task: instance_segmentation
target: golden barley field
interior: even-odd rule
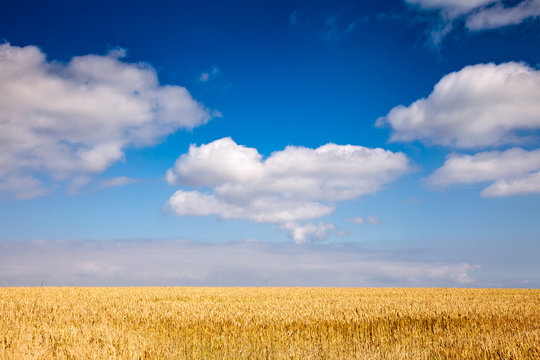
[[[149,288],[0,288],[0,359],[540,359],[540,290],[359,288]]]

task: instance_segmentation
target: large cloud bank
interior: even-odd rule
[[[35,241],[22,243],[6,242],[0,243],[0,286],[39,286],[42,282],[47,286],[148,286],[372,286],[461,286],[475,282],[472,273],[478,266],[461,262],[443,261],[419,258],[408,252],[384,252],[369,250],[353,245],[310,245],[300,246],[290,243],[264,243],[252,242],[205,243],[186,241],[174,241],[113,240],[109,241]]]
[[[43,180],[58,181],[85,177],[104,170],[124,157],[124,151],[127,147],[152,145],[181,128],[189,129],[207,122],[213,115],[199,103],[194,100],[185,88],[177,86],[160,86],[155,70],[148,65],[122,62],[123,50],[114,51],[105,56],[93,55],[74,57],[66,64],[47,60],[45,54],[35,46],[18,47],[7,44],[0,45],[0,192],[6,192],[20,198],[29,198],[46,194],[50,189]]]
[[[224,219],[244,219],[259,223],[275,223],[291,231],[296,242],[304,242],[310,234],[322,239],[326,231],[333,228],[330,224],[309,225],[302,227],[297,222],[321,217],[334,212],[336,202],[353,199],[363,195],[377,192],[386,184],[396,179],[410,170],[408,158],[403,153],[394,153],[380,148],[374,149],[359,146],[328,144],[315,149],[293,146],[275,152],[265,159],[256,149],[239,145],[229,138],[224,138],[208,144],[199,146],[191,145],[188,152],[178,158],[174,167],[168,170],[166,178],[170,184],[208,189],[204,191],[194,190],[179,190],[168,200],[168,207],[177,215],[216,215]]]
[[[410,141],[419,140],[429,144],[434,144],[464,148],[474,148],[519,143],[527,139],[518,134],[523,131],[540,129],[540,71],[520,63],[509,62],[498,65],[492,64],[482,64],[466,67],[459,71],[446,75],[436,84],[432,93],[427,98],[419,99],[409,106],[396,106],[384,117],[377,121],[377,126],[390,125],[393,130],[390,141]]]

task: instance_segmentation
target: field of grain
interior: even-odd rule
[[[540,359],[540,290],[449,289],[301,288],[0,288],[0,359],[196,359],[200,358],[223,359],[534,359]]]

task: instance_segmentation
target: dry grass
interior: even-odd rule
[[[0,359],[7,359],[121,359],[239,359],[540,359],[540,290],[446,289],[340,289],[318,288],[0,288]]]

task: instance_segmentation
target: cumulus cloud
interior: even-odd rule
[[[237,202],[232,199],[229,201],[213,194],[205,194],[198,191],[190,191],[178,190],[168,201],[168,206],[172,211],[178,215],[191,215],[202,216],[215,214],[224,219],[244,219],[259,223],[284,223],[315,218],[333,213],[334,207],[316,202],[283,199],[277,196],[264,196],[256,197],[246,202]]]
[[[414,6],[421,11],[435,12],[439,14],[439,19],[433,25],[431,32],[431,38],[434,44],[438,45],[443,39],[453,28],[456,22],[463,22],[467,30],[472,31],[477,31],[497,28],[512,25],[517,25],[528,19],[536,18],[540,16],[540,0],[525,0],[514,2],[511,4],[502,0],[403,0],[407,3]]]
[[[434,185],[445,186],[458,183],[464,183],[468,184],[482,182],[491,181],[514,176],[519,176],[530,173],[531,171],[540,170],[540,150],[528,151],[518,148],[514,148],[503,152],[498,151],[482,152],[475,155],[451,154],[445,162],[446,163],[431,176],[430,180]]]
[[[185,88],[177,86],[163,86],[159,84],[155,70],[146,64],[124,62],[121,58],[125,52],[121,50],[114,51],[105,56],[91,55],[74,57],[67,63],[49,61],[41,50],[35,46],[17,47],[7,43],[0,46],[0,189],[22,199],[46,194],[51,188],[45,180],[54,182],[104,171],[112,164],[123,159],[125,148],[153,145],[181,128],[190,129],[207,122],[212,116],[211,112],[194,100]]]
[[[390,125],[393,129],[390,141],[411,141],[418,140],[430,145],[436,144],[458,148],[471,148],[492,147],[530,143],[535,139],[535,135],[540,127],[540,71],[521,63],[510,62],[498,65],[492,64],[482,64],[468,67],[445,76],[437,83],[429,97],[418,100],[409,106],[398,106],[391,110],[388,115],[377,120],[376,126]],[[482,152],[474,155],[450,154],[442,167],[434,172],[428,179],[429,183],[437,187],[443,187],[455,184],[471,184],[492,182],[492,185],[482,191],[481,195],[485,197],[520,195],[539,192],[538,178],[536,174],[540,169],[540,150],[526,151],[520,148],[513,148],[503,152],[497,151]]]
[[[436,84],[432,93],[427,98],[419,99],[409,106],[396,106],[384,117],[377,119],[376,126],[390,125],[393,131],[390,141],[410,141],[419,140],[425,143],[452,146],[459,148],[472,148],[522,143],[531,139],[523,133],[540,129],[540,71],[521,63],[510,62],[498,65],[492,64],[482,64],[466,67],[459,71],[446,75]]]
[[[200,146],[191,145],[188,152],[179,157],[174,166],[167,171],[166,178],[170,184],[201,188],[205,190],[179,190],[168,200],[167,207],[177,215],[216,215],[224,219],[244,219],[260,223],[275,223],[292,231],[293,238],[303,241],[305,233],[316,234],[322,225],[294,226],[290,224],[327,215],[335,211],[335,202],[357,198],[363,195],[377,192],[386,184],[396,179],[410,170],[409,159],[402,153],[394,153],[380,148],[374,149],[359,146],[328,144],[315,149],[293,146],[289,146],[283,150],[275,152],[265,159],[256,149],[239,145],[229,138],[225,138]]]
[[[202,146],[191,145],[187,153],[179,157],[174,167],[167,171],[167,181],[172,184],[198,187],[205,186],[214,188],[214,193],[225,199],[244,201],[263,195],[272,195],[287,199],[305,199],[334,201],[351,199],[363,195],[376,192],[385,184],[410,171],[409,159],[402,153],[396,153],[378,148],[373,149],[360,146],[328,144],[315,149],[297,146],[288,146],[284,150],[275,152],[264,160],[256,149],[236,144],[231,138],[223,138]]]
[[[540,150],[528,151],[518,148],[514,148],[501,152],[497,151],[483,152],[473,155],[451,154],[442,167],[435,171],[428,179],[431,184],[442,187],[457,184],[469,184],[491,182],[495,182],[482,191],[481,195],[487,197],[506,196],[540,192]]]
[[[78,286],[304,286],[461,286],[474,283],[473,273],[479,266],[461,262],[443,261],[420,258],[404,251],[394,252],[373,251],[351,244],[336,245],[312,244],[300,246],[290,243],[247,242],[205,243],[186,241],[111,240],[98,242],[90,241],[36,241],[20,243],[10,242],[0,242],[0,283],[15,286],[38,286],[42,283],[49,286],[64,286],[72,284]]]
[[[524,195],[532,193],[540,193],[540,171],[512,179],[507,179],[499,180],[482,191],[481,195],[485,197],[500,197],[518,195]]]

